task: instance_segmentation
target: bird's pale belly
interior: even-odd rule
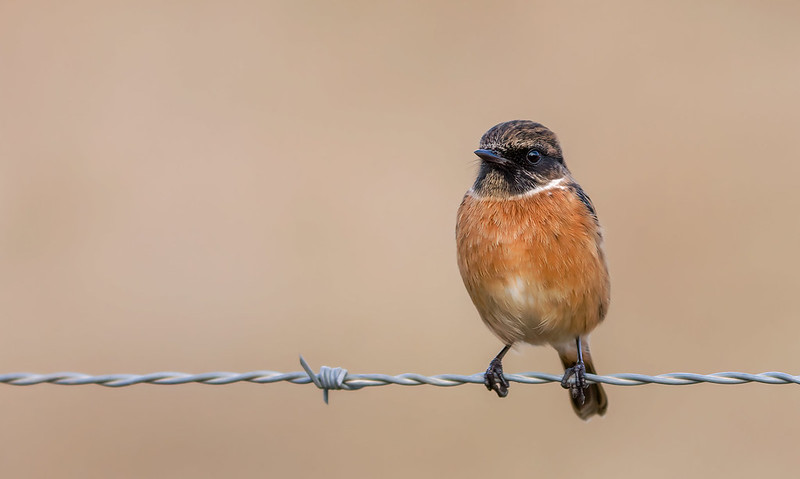
[[[591,303],[598,303],[591,298],[590,292],[573,290],[565,288],[547,288],[537,279],[537,275],[520,267],[508,272],[504,279],[476,276],[465,280],[468,291],[483,320],[494,333],[507,344],[522,340],[531,344],[554,343],[562,343],[589,331],[596,323],[586,311],[594,309]]]

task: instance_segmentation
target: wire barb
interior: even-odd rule
[[[308,375],[309,378],[318,388],[323,390],[323,397],[325,404],[329,404],[329,390],[334,389],[338,389],[351,390],[356,388],[344,383],[348,375],[348,370],[341,368],[332,368],[325,366],[321,366],[319,375],[315,374],[301,354],[299,357],[301,365]]]

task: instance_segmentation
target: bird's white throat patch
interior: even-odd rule
[[[563,190],[567,189],[567,186],[563,184],[566,180],[566,176],[561,178],[555,179],[546,184],[529,190],[523,193],[506,197],[506,199],[517,199],[529,197],[537,195],[541,193],[558,189]],[[474,189],[470,189],[468,193],[469,195],[478,199],[488,198],[492,198],[492,196],[483,196],[475,193]]]
[[[512,196],[512,198],[521,198],[533,196],[547,191],[558,189],[566,189],[566,186],[562,184],[566,179],[565,176],[557,179],[552,180],[548,183],[542,186],[534,188],[523,193],[519,195]]]

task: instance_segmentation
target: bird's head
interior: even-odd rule
[[[545,126],[528,120],[515,120],[496,125],[487,131],[480,140],[480,148],[474,152],[481,160],[480,170],[473,190],[477,195],[488,196],[507,197],[524,194],[538,187],[542,187],[553,181],[571,175],[564,162],[560,146],[555,134]]]

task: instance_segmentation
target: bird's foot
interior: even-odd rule
[[[498,396],[502,398],[507,396],[509,384],[503,373],[502,363],[500,359],[495,358],[490,364],[484,376],[484,384],[489,391],[494,390]]]
[[[586,370],[583,362],[578,362],[573,367],[566,369],[561,382],[562,387],[570,390],[573,398],[577,398],[582,406],[585,401],[585,395],[584,390],[588,387],[585,376]],[[574,374],[575,378],[574,381],[569,381]]]

